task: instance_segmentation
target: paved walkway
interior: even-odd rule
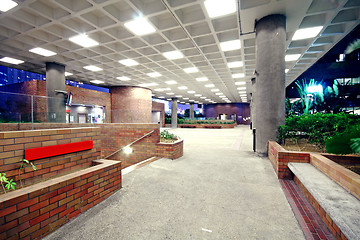
[[[251,150],[252,137],[251,132],[247,126],[240,126],[234,129],[176,129],[170,131],[185,139],[184,156],[177,160],[161,159],[127,174],[123,178],[123,188],[111,197],[86,212],[45,238],[46,239],[144,239],[148,240],[157,239],[223,239],[304,239],[304,236],[285,197],[268,159],[257,157]]]

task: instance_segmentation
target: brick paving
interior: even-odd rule
[[[279,180],[282,187],[285,195],[293,211],[295,216],[299,223],[303,231],[305,236],[307,240],[327,239],[331,240],[335,239],[331,232],[329,230],[311,205],[306,198],[294,181],[290,180]]]

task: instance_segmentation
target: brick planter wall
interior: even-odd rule
[[[176,142],[172,143],[157,143],[156,150],[156,156],[166,158],[172,159],[173,160],[179,158],[183,156],[183,140],[177,140]]]
[[[121,188],[121,162],[108,160],[94,160],[95,166],[40,183],[21,189],[0,196],[0,239],[39,239],[58,228],[74,217],[102,201]]]
[[[37,170],[35,171],[30,167],[22,170],[21,176],[23,183],[28,184],[76,169],[91,166],[92,161],[100,158],[101,151],[100,132],[100,128],[92,127],[86,128],[51,129],[44,130],[20,131],[0,132],[0,166],[1,172],[5,172],[7,177],[14,179],[17,183],[19,180],[19,168],[20,164],[19,160],[24,158],[24,150],[34,148],[91,140],[93,141],[93,149],[41,159],[34,160],[30,161],[37,166]],[[17,186],[19,187],[19,182]]]
[[[236,123],[234,124],[178,124],[178,127],[181,128],[233,128],[238,125]]]
[[[294,178],[290,170],[287,165],[290,162],[298,162],[309,163],[310,161],[310,153],[303,152],[289,151],[286,150],[281,146],[277,143],[273,141],[269,141],[268,146],[268,157],[273,166],[275,172],[278,177],[278,179],[290,179]]]

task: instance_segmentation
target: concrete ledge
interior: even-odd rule
[[[338,239],[360,239],[360,201],[313,166],[307,163],[288,163],[289,169],[294,173],[296,182],[314,207],[330,230]]]

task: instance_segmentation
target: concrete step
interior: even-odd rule
[[[294,174],[301,184],[305,188],[315,201],[315,205],[309,198],[310,201],[317,211],[320,211],[319,215],[323,218],[324,222],[328,225],[330,223],[329,229],[332,230],[331,227],[338,228],[341,232],[336,236],[340,237],[341,233],[348,239],[360,239],[360,201],[339,185],[333,181],[309,163],[288,163],[288,167]],[[318,209],[316,203],[321,207],[326,214],[322,213],[322,211]],[[302,189],[302,186],[298,186]],[[336,226],[330,226],[336,224]]]

